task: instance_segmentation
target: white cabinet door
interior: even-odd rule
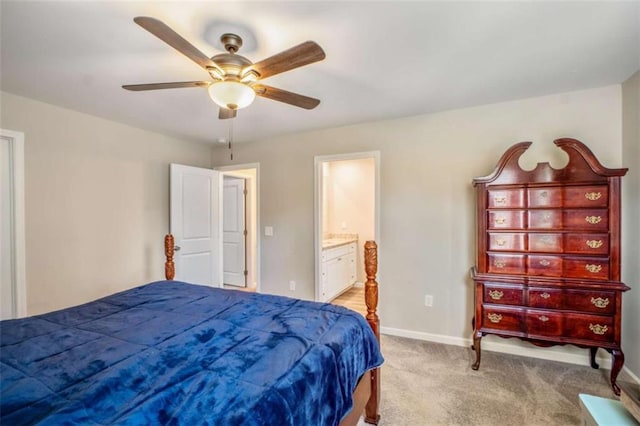
[[[338,290],[342,272],[341,269],[342,264],[340,258],[333,258],[325,262],[327,274],[327,288],[325,301],[329,301],[334,298]]]
[[[356,280],[356,243],[350,244],[324,250],[322,255],[323,261],[321,268],[322,282],[321,296],[323,301],[329,301],[336,297],[350,286],[354,284]]]
[[[356,281],[356,271],[357,273],[356,266],[356,260],[355,243],[354,245],[354,250],[353,252],[349,254],[348,259],[349,268],[348,273],[348,283],[349,285],[353,285]]]

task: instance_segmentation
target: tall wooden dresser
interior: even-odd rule
[[[541,346],[571,344],[590,349],[591,365],[596,369],[595,357],[597,348],[603,348],[612,354],[611,384],[615,393],[619,394],[616,378],[624,363],[624,355],[621,349],[621,317],[622,293],[630,288],[620,281],[620,237],[621,179],[628,169],[608,169],[601,165],[589,148],[576,139],[556,139],[555,144],[569,155],[569,163],[562,169],[554,169],[547,163],[540,163],[534,170],[526,171],[519,167],[518,160],[532,142],[516,143],[504,153],[492,174],[472,180],[477,192],[477,265],[471,270],[475,288],[475,306],[473,346],[476,356],[472,369],[479,369],[481,354],[481,338],[486,334],[520,338]]]

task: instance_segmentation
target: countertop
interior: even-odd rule
[[[358,238],[329,238],[323,240],[322,247],[323,251],[325,249],[333,248],[352,243],[353,242],[357,242]]]

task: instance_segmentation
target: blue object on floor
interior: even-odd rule
[[[628,425],[635,426],[640,425],[630,413],[628,412],[620,401],[584,394],[579,394],[579,397],[583,420],[583,425],[614,426],[624,426]]]

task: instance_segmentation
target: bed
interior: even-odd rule
[[[169,235],[165,242],[167,280],[147,284],[82,305],[42,315],[2,322],[0,348],[0,412],[2,424],[142,424],[355,425],[366,405],[365,420],[377,424],[379,394],[378,369],[383,360],[379,350],[377,322],[371,327],[361,315],[342,307],[276,296],[207,287],[172,280],[173,264],[172,242]],[[370,274],[376,252],[369,247],[367,304],[377,302],[375,271]],[[378,321],[374,306],[369,316]]]

